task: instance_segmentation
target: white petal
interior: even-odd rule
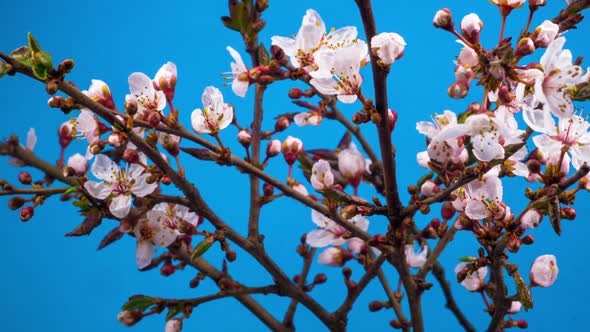
[[[286,37],[276,36],[272,36],[271,39],[272,45],[276,45],[280,47],[285,53],[285,54],[289,56],[293,56],[297,54],[296,42],[294,39]]]
[[[151,242],[144,240],[138,240],[136,248],[136,262],[139,269],[142,269],[146,267],[150,264],[154,254],[154,248]]]
[[[119,218],[123,218],[127,216],[130,210],[131,204],[131,196],[127,195],[118,195],[112,199],[111,203],[109,207],[110,212],[115,216]]]
[[[101,200],[105,199],[110,195],[112,191],[111,187],[103,183],[104,182],[86,181],[88,182],[84,183],[84,187],[88,192],[90,195],[96,198]]]
[[[157,182],[151,183],[152,184],[147,183],[146,179],[150,176],[146,173],[141,175],[137,178],[136,177],[136,181],[134,185],[130,190],[132,193],[139,197],[145,197],[145,196],[150,194],[157,188],[158,184]]]
[[[318,226],[322,228],[328,228],[335,224],[335,222],[331,220],[331,219],[317,211],[312,209],[312,213],[311,218],[312,216],[312,221]]]
[[[206,119],[204,116],[203,111],[200,109],[196,109],[192,112],[191,117],[191,123],[193,130],[194,130],[198,133],[205,134],[211,133],[211,131],[208,126]]]
[[[116,179],[116,175],[119,171],[118,165],[105,155],[99,153],[96,157],[95,161],[92,166],[91,171],[94,176],[102,180],[109,182],[114,182]]]
[[[328,246],[335,238],[334,234],[328,230],[322,229],[317,229],[319,230],[314,230],[308,233],[306,237],[306,243],[311,246],[316,248]]]
[[[34,128],[30,128],[27,134],[26,145],[26,147],[27,149],[32,151],[34,148],[37,142],[37,138],[36,133]]]

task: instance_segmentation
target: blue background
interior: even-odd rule
[[[32,31],[44,49],[53,54],[56,63],[65,58],[76,59],[76,68],[68,78],[85,90],[93,79],[102,79],[108,83],[120,108],[128,89],[126,76],[138,70],[152,76],[165,61],[177,63],[179,74],[175,104],[180,110],[183,123],[189,125],[191,110],[201,106],[200,97],[205,86],[224,84],[219,72],[229,71],[230,58],[224,47],[231,44],[248,60],[239,34],[223,28],[219,16],[227,15],[226,1],[172,2],[138,1],[98,2],[66,1],[4,1],[0,5],[1,50],[6,53],[26,43],[26,32]],[[122,303],[132,294],[190,298],[215,292],[216,288],[209,280],[196,289],[187,287],[194,271],[183,271],[165,279],[156,271],[139,274],[135,265],[135,241],[128,237],[98,253],[96,248],[101,239],[116,223],[107,221],[87,238],[67,238],[63,237],[81,221],[73,207],[50,198],[29,223],[23,224],[2,198],[0,208],[0,251],[3,257],[0,278],[0,325],[4,331],[112,331],[127,330],[115,319]],[[415,153],[424,149],[424,138],[415,131],[415,123],[445,109],[461,112],[470,102],[482,100],[476,87],[465,101],[450,100],[445,90],[453,81],[453,60],[460,50],[452,35],[431,27],[432,16],[441,7],[450,7],[458,24],[465,14],[476,11],[484,21],[483,42],[489,48],[497,42],[500,21],[497,9],[486,1],[425,1],[374,1],[378,30],[399,32],[408,44],[404,58],[394,64],[389,80],[390,106],[398,111],[399,119],[394,137],[398,153],[398,176],[404,201],[408,199],[404,189],[425,172],[415,162]],[[566,327],[580,331],[585,325],[587,287],[583,284],[590,270],[590,255],[583,245],[589,229],[585,218],[590,212],[588,195],[583,192],[576,205],[580,217],[575,221],[564,221],[563,240],[553,233],[547,220],[532,233],[537,241],[534,246],[524,247],[513,261],[519,264],[525,277],[533,260],[541,254],[552,253],[558,257],[560,275],[555,285],[547,289],[534,289],[535,309],[515,317],[528,319],[531,331],[549,331]],[[46,106],[48,97],[42,85],[20,76],[0,79],[0,94],[3,106],[0,136],[18,134],[23,140],[29,127],[35,127],[39,140],[35,151],[46,160],[55,160],[59,151],[56,129],[68,117]],[[247,178],[234,169],[217,167],[213,164],[185,161],[188,176],[202,191],[209,203],[230,225],[244,233],[247,222]],[[301,261],[295,251],[300,235],[314,228],[308,208],[283,199],[263,208],[261,225],[269,252],[291,276],[300,272]],[[272,35],[288,36],[297,32],[306,9],[314,8],[321,14],[328,28],[361,24],[353,1],[272,1],[264,15],[268,24],[259,37],[268,46]],[[265,327],[231,298],[200,306],[185,324],[185,331],[212,329],[228,331],[239,329],[260,330]],[[489,319],[478,294],[470,294],[454,281],[452,270],[461,256],[476,254],[477,244],[468,234],[460,233],[442,258],[459,304],[478,330],[484,329]],[[373,327],[384,328],[393,317],[392,311],[368,313],[367,302],[384,298],[376,281],[357,303],[350,318],[350,331]],[[446,309],[440,288],[436,286],[424,296],[423,307],[427,330],[449,331],[461,329],[453,315]],[[308,148],[333,147],[345,130],[327,120],[319,127],[293,128],[277,137],[283,139],[289,134],[303,138]],[[330,310],[335,309],[346,295],[339,270],[313,264],[311,275],[326,271],[330,283],[317,287],[312,293]],[[285,96],[292,83],[271,85],[266,94],[264,128],[272,128],[275,114],[299,111]],[[230,265],[230,273],[245,285],[260,286],[271,283],[270,278],[246,256],[238,252],[238,261]],[[227,86],[223,90],[227,101],[235,105],[240,124],[250,123],[253,90],[243,99],[236,97]],[[575,56],[588,54],[588,22],[582,22],[579,31],[569,32],[567,46]],[[506,183],[505,199],[516,211],[525,204],[523,179]],[[302,331],[323,329],[319,321],[300,305],[296,317],[297,328]],[[282,318],[289,301],[273,296],[256,296],[270,311]],[[508,21],[508,34],[515,34],[524,26],[528,9],[514,11]],[[148,317],[134,328],[139,331],[162,331],[164,324],[163,316]],[[564,2],[552,0],[548,6],[541,9],[532,26],[537,26],[543,19],[555,17]],[[269,171],[279,178],[286,178],[287,170],[281,159],[271,160]],[[15,184],[18,170],[1,161],[0,176]],[[371,232],[383,232],[386,223],[383,219],[371,218]],[[223,258],[212,249],[205,257],[219,267]],[[236,131],[233,127],[221,133],[225,142],[235,139]],[[372,125],[362,127],[372,142],[377,142]],[[75,143],[68,150],[67,155],[82,151],[83,143]],[[341,108],[349,116],[359,108],[359,103]],[[366,185],[361,187],[361,196],[371,197],[375,192]],[[397,280],[392,270],[385,268],[394,286]],[[421,227],[430,220],[419,215],[417,221]],[[370,82],[369,67],[363,70],[366,82]],[[231,143],[234,153],[243,153],[238,145]],[[359,279],[362,271],[355,267],[353,277]],[[368,84],[363,91],[371,96]]]

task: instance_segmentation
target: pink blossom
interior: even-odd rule
[[[542,255],[537,258],[534,262],[531,267],[530,278],[532,284],[543,287],[547,287],[551,286],[555,282],[559,272],[559,269],[556,262],[556,257],[553,255]]]

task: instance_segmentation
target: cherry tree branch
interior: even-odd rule
[[[455,233],[457,232],[457,228],[451,224],[449,229],[445,233],[441,239],[438,242],[435,247],[431,252],[426,261],[420,269],[416,275],[416,278],[420,279],[424,279],[431,268],[433,268],[438,263],[437,261],[440,256],[447,245],[447,244],[451,242],[454,237]]]
[[[67,191],[69,187],[63,188],[14,188],[7,190],[0,190],[0,196],[14,195],[23,194],[27,194],[38,195],[49,196],[57,194],[61,194]]]
[[[313,247],[306,255],[304,258],[304,262],[301,274],[299,274],[299,281],[296,285],[302,289],[306,282],[306,280],[310,270],[313,258],[317,249]],[[296,310],[298,302],[296,299],[292,299],[287,310],[283,319],[283,324],[286,326],[293,326],[293,320]]]
[[[388,216],[394,227],[399,227],[401,220],[397,215],[402,208],[402,204],[399,195],[396,176],[395,149],[392,144],[390,126],[388,119],[388,114],[389,110],[387,96],[387,72],[378,66],[378,59],[372,52],[369,51],[373,76],[373,83],[375,95],[375,104],[376,108],[382,120],[377,125],[381,154],[383,160],[383,164],[385,188],[388,212]],[[365,36],[369,44],[372,38],[376,34],[376,27],[370,0],[355,0],[360,12],[365,32]]]
[[[446,306],[455,316],[459,322],[463,327],[465,331],[471,332],[475,332],[476,330],[473,326],[468,320],[459,308],[455,300],[451,291],[450,283],[446,280],[445,275],[444,268],[437,261],[432,267],[433,273],[440,285],[446,300]]]
[[[260,84],[256,84],[255,89],[254,119],[252,123],[251,144],[251,148],[252,152],[250,161],[255,167],[259,167],[260,160],[261,128],[263,117],[263,98],[266,86]],[[248,238],[253,241],[261,242],[261,238],[259,232],[259,223],[261,206],[260,195],[260,189],[259,178],[251,173],[250,178],[250,209],[248,227]]]

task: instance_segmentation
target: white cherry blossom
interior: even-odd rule
[[[396,33],[388,32],[383,32],[373,37],[370,42],[372,53],[380,59],[383,64],[388,65],[392,64],[396,60],[400,58],[403,55],[405,46],[407,45],[403,37]]]
[[[310,181],[314,189],[319,190],[327,190],[331,188],[334,183],[334,176],[331,170],[330,164],[324,160],[319,160],[313,165],[311,173]]]
[[[342,237],[348,232],[348,231],[326,216],[312,209],[312,220],[319,228],[308,233],[306,239],[307,244],[313,247],[324,247],[331,245],[339,246],[344,244],[348,241]],[[355,225],[365,232],[369,226],[369,221],[361,215],[357,215],[348,221]]]
[[[155,183],[148,184],[146,180],[149,175],[148,173],[143,173],[143,167],[137,164],[132,164],[127,168],[120,168],[118,165],[105,155],[99,154],[91,168],[92,174],[103,182],[90,181],[84,182],[84,187],[90,195],[98,199],[104,200],[110,197],[112,199],[109,205],[109,209],[112,214],[118,218],[122,218],[126,217],[130,210],[131,204],[131,195],[143,197],[153,192],[159,184]]]
[[[534,262],[531,267],[530,276],[531,284],[543,287],[548,287],[552,285],[556,281],[559,271],[556,261],[556,257],[553,255],[542,255],[537,258]]]
[[[203,109],[195,109],[191,115],[191,123],[194,130],[199,133],[214,134],[227,127],[233,121],[233,108],[231,105],[224,103],[223,95],[220,90],[211,86],[207,86],[203,93],[202,98]]]
[[[88,90],[81,91],[96,102],[106,107],[111,109],[115,108],[115,106],[111,92],[108,86],[104,81],[100,80],[95,80],[93,79],[90,86]]]
[[[235,61],[231,63],[231,74],[233,78],[232,85],[232,89],[235,94],[241,97],[245,97],[250,83],[249,75],[249,71],[243,61],[241,56],[236,50],[229,46],[225,47]]]
[[[152,80],[146,75],[140,72],[135,72],[129,76],[128,80],[130,91],[130,97],[136,101],[138,106],[138,111],[140,114],[147,110],[160,112],[166,107],[166,97],[163,91],[157,91],[154,87]]]
[[[420,252],[416,252],[413,245],[407,244],[405,248],[406,263],[411,267],[416,268],[421,268],[427,260],[428,250],[428,246],[424,246]]]
[[[478,291],[484,286],[485,282],[485,278],[487,275],[488,271],[487,267],[482,267],[477,270],[470,272],[466,277],[461,283],[468,291],[474,292]],[[467,264],[465,263],[459,263],[455,269],[455,273],[458,273],[464,269]]]

